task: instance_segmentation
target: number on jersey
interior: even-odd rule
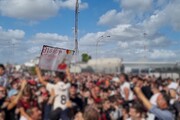
[[[67,99],[65,95],[62,95],[61,98],[61,104],[64,104],[62,105],[66,104],[66,101]]]

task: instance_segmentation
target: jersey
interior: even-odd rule
[[[69,99],[69,93],[70,83],[67,83],[67,84],[63,82],[59,82],[55,84],[52,84],[48,83],[46,87],[49,92],[51,92],[52,89],[54,89],[56,97],[55,96],[53,107],[54,110],[58,108],[62,108],[60,109],[64,110],[68,107],[66,107],[66,103]]]

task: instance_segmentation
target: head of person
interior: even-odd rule
[[[167,109],[169,105],[170,98],[165,92],[161,92],[157,98],[157,102],[156,100],[157,104],[157,106],[161,109]]]
[[[22,101],[27,102],[29,102],[31,97],[32,97],[31,94],[31,93],[30,89],[26,88],[23,92],[22,97]]]
[[[144,83],[144,82],[143,78],[141,78],[139,77],[137,82],[137,86],[142,87]]]
[[[75,84],[72,84],[69,91],[71,96],[75,96],[77,92],[77,87],[79,87]]]
[[[6,91],[5,87],[1,86],[0,87],[0,100],[6,97]]]
[[[103,105],[103,110],[105,110],[105,111],[110,109],[111,105],[109,100],[107,99],[108,100],[104,100]]]
[[[142,117],[143,109],[141,105],[141,104],[136,103],[134,104],[130,107],[129,114],[132,120],[140,120]]]
[[[140,77],[136,76],[132,76],[131,80],[133,84],[136,84],[138,82],[138,78]]]
[[[100,115],[97,109],[92,106],[87,106],[85,109],[83,116],[84,120],[99,120],[100,116]]]
[[[169,95],[171,99],[176,99],[177,95],[176,90],[174,89],[170,89],[169,91]]]
[[[19,87],[18,81],[19,80],[15,79],[11,82],[11,85],[12,89],[18,89]]]
[[[96,96],[99,96],[100,94],[100,89],[97,85],[94,89],[94,92]]]
[[[42,113],[38,107],[33,107],[27,110],[27,114],[31,117],[32,120],[41,120],[42,118]]]
[[[49,94],[46,88],[44,87],[46,86],[41,86],[38,91],[39,94],[43,100],[43,101],[47,101],[49,97]],[[37,92],[36,94],[38,95]]]
[[[5,66],[2,64],[0,64],[0,76],[2,76],[5,72]]]
[[[66,76],[64,72],[57,72],[55,73],[54,82],[56,83],[60,81],[61,81],[65,82]]]
[[[168,78],[167,81],[169,85],[171,82],[173,82],[173,79],[172,78]]]
[[[120,81],[121,85],[122,84],[126,81],[128,81],[128,77],[125,73],[121,73],[119,77]]]
[[[151,92],[155,94],[155,93],[159,92],[159,84],[158,86],[157,82],[152,82],[150,88],[151,86]]]

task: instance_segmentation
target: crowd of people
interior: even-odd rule
[[[164,78],[146,75],[137,75],[121,73],[122,74],[111,74],[89,73],[81,73],[75,74],[70,72],[68,66],[65,72],[50,72],[40,70],[39,66],[35,68],[36,75],[27,72],[15,70],[11,71],[2,64],[0,64],[0,120],[180,120],[180,79]]]

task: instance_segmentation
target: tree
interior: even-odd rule
[[[90,57],[87,53],[83,53],[81,56],[82,58],[82,62],[87,62],[91,59],[91,55]]]

